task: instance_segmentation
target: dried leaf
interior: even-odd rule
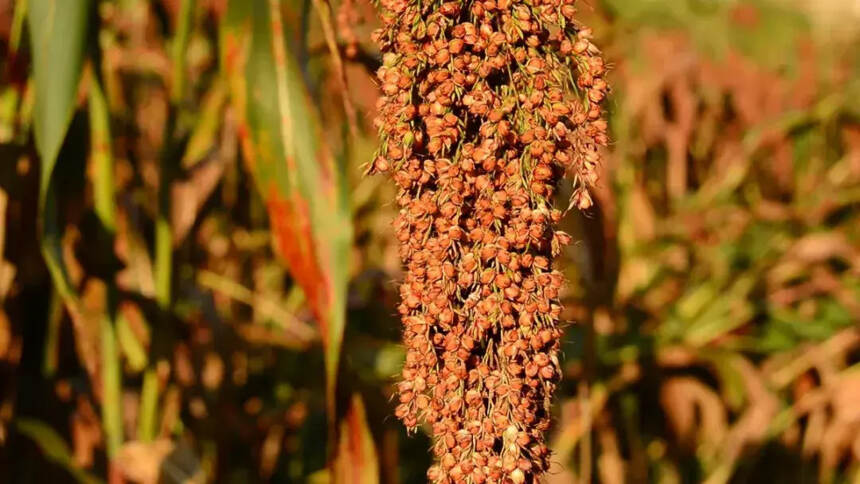
[[[283,425],[275,424],[268,431],[262,445],[260,463],[260,476],[267,479],[272,476],[276,468],[277,460],[281,453],[283,445],[283,441],[285,430]]]
[[[89,401],[79,396],[78,401],[77,409],[73,414],[71,418],[71,431],[74,453],[74,459],[77,465],[83,468],[87,468],[93,465],[95,448],[102,443],[103,437],[98,416]]]
[[[158,484],[162,464],[170,453],[174,450],[174,443],[168,439],[159,439],[151,442],[129,441],[123,445],[116,459],[116,463],[120,471],[125,478],[141,484]]]
[[[379,472],[378,459],[371,432],[368,426],[363,402],[359,394],[354,394],[350,402],[350,406],[344,419],[341,423],[340,436],[337,454],[335,458],[333,484],[375,484],[379,482]]]
[[[696,379],[688,377],[678,377],[670,379],[663,384],[660,391],[660,400],[668,420],[675,434],[683,441],[690,445],[701,441],[706,442],[714,446],[721,442],[727,431],[727,417],[721,401],[717,393]]]
[[[625,473],[624,468],[625,464],[620,454],[618,439],[614,432],[609,427],[604,427],[598,431],[598,438],[600,445],[600,452],[597,463],[600,482],[607,484],[621,484],[625,483]]]
[[[216,188],[225,170],[225,161],[218,157],[213,157],[197,164],[194,168],[188,179],[174,182],[171,187],[171,227],[173,234],[173,246],[178,246],[187,236],[198,216],[201,209]]]

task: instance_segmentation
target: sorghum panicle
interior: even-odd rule
[[[599,146],[607,144],[606,125],[599,107],[607,92],[604,61],[590,39],[590,30],[576,23],[574,0],[460,0],[378,0],[383,27],[373,34],[384,56],[378,76],[383,94],[377,106],[381,146],[368,171],[389,173],[398,186],[400,212],[394,224],[406,273],[400,292],[406,360],[398,388],[397,415],[411,431],[424,422],[432,429],[434,461],[427,478],[438,483],[534,483],[549,467],[549,454],[544,435],[549,426],[551,396],[559,377],[559,291],[564,278],[552,268],[553,259],[571,237],[553,229],[563,214],[552,204],[557,183],[567,172],[574,186],[571,204],[585,210],[593,204],[587,188],[595,183]]]

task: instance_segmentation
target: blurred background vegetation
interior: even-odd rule
[[[395,190],[386,179],[360,176],[375,149],[374,117],[378,52],[368,38],[377,21],[368,0],[66,0],[0,0],[0,482],[422,482],[429,461],[426,435],[407,436],[393,415],[392,382],[403,359],[396,313],[399,262],[391,228]],[[555,454],[550,483],[860,482],[860,41],[860,2],[853,0],[588,0],[578,5],[612,66],[611,147],[606,153],[594,210],[568,214],[562,225],[576,239],[559,264],[566,275],[564,369],[551,439]]]

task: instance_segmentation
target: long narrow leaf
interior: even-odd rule
[[[379,468],[376,451],[370,430],[367,422],[365,408],[360,395],[356,394],[352,398],[351,404],[345,417],[341,424],[340,439],[335,464],[335,473],[333,482],[337,484],[375,484],[379,482]]]
[[[16,422],[17,430],[31,439],[38,445],[47,458],[67,470],[77,482],[84,484],[97,484],[103,482],[77,466],[68,446],[52,427],[38,420],[26,418],[19,418]]]
[[[43,165],[41,189],[45,190],[71,118],[78,84],[82,72],[90,1],[80,0],[72,2],[62,2],[55,0],[29,0],[28,18],[36,92],[34,124],[36,143]]]
[[[348,278],[348,259],[352,230],[344,177],[338,170],[333,155],[323,141],[317,113],[311,103],[299,69],[287,48],[279,2],[275,0],[255,0],[244,2],[230,2],[222,31],[223,63],[229,79],[232,100],[240,121],[240,134],[245,161],[267,205],[276,248],[287,263],[294,278],[303,288],[318,321],[325,348],[328,397],[332,403],[345,318],[345,303]]]
[[[60,2],[53,0],[31,0],[28,4],[27,18],[31,45],[35,96],[33,114],[36,147],[40,157],[41,169],[39,192],[39,224],[42,254],[56,290],[72,316],[84,365],[92,378],[98,377],[97,339],[91,337],[89,321],[81,306],[79,295],[70,281],[63,259],[61,244],[62,230],[59,226],[56,202],[52,185],[52,176],[74,109],[85,53],[90,1]]]
[[[91,148],[94,167],[93,187],[96,215],[113,240],[116,228],[116,214],[115,187],[113,173],[114,169],[110,130],[110,116],[106,101],[97,76],[93,76],[89,85],[89,112],[91,127]],[[121,401],[122,395],[122,372],[119,359],[116,331],[117,326],[116,289],[112,281],[108,283],[107,313],[101,318],[100,331],[102,387],[103,394],[102,417],[103,428],[106,436],[106,447],[109,458],[114,459],[122,444],[123,435]]]
[[[90,2],[86,0],[71,2],[59,2],[55,0],[29,0],[27,16],[33,59],[33,71],[35,83],[34,129],[37,149],[41,158],[40,201],[40,214],[42,221],[42,249],[53,280],[63,298],[68,301],[75,298],[62,261],[59,241],[60,235],[55,218],[55,209],[50,188],[51,176],[71,119],[83,64]]]

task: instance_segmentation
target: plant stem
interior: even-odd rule
[[[171,105],[164,133],[164,143],[160,165],[160,176],[155,236],[155,265],[156,301],[162,311],[162,316],[167,318],[172,306],[173,248],[172,230],[170,226],[171,200],[171,188],[176,168],[176,119],[180,111],[180,106],[185,90],[186,53],[194,4],[194,0],[182,0],[176,26],[176,32],[173,39],[171,55],[172,61],[172,76],[170,88]],[[154,437],[158,396],[158,386],[154,367],[150,366],[144,374],[144,384],[142,392],[138,437],[143,441],[149,440]],[[150,358],[150,365],[158,363]]]
[[[137,435],[137,439],[143,442],[149,442],[154,438],[158,396],[158,384],[156,372],[154,367],[149,367],[144,374],[141,395]]]
[[[122,377],[115,335],[113,312],[111,311],[106,317],[102,318],[101,328],[102,376],[103,393],[102,412],[102,424],[106,437],[106,446],[108,458],[113,459],[118,453],[123,443],[123,432],[121,407]]]
[[[112,248],[116,227],[116,208],[113,159],[112,155],[109,111],[97,76],[94,72],[90,79],[89,96],[89,111],[91,127],[91,141],[94,167],[93,188],[96,215],[110,237]],[[102,423],[106,438],[106,448],[109,459],[113,459],[119,452],[123,441],[122,412],[121,408],[122,374],[116,337],[117,289],[113,280],[107,282],[106,314],[101,319],[101,333]]]
[[[177,105],[181,102],[185,89],[185,70],[186,64],[185,60],[188,43],[194,4],[194,0],[182,0],[176,26],[177,30],[173,40],[171,53],[173,70],[170,96],[173,104]]]
[[[15,6],[12,23],[9,36],[9,47],[11,52],[17,52],[20,45],[20,41],[27,10],[28,0],[18,0]]]

